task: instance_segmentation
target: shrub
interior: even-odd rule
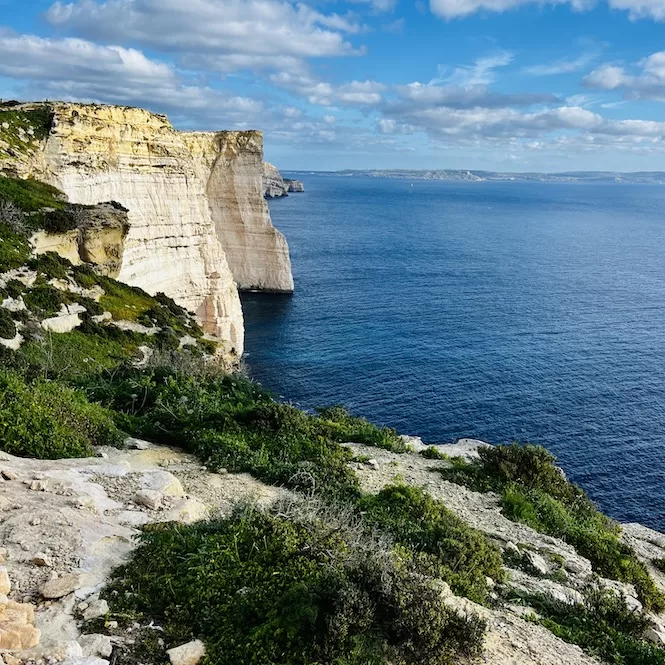
[[[60,210],[64,209],[66,205],[66,196],[58,189],[48,184],[31,179],[20,179],[0,176],[0,200],[10,201],[24,212],[38,212],[45,208]],[[3,114],[0,110],[0,122]]]
[[[46,252],[46,253],[38,255],[28,261],[27,264],[30,268],[44,274],[49,278],[62,279],[66,279],[73,267],[70,261],[60,256],[54,252]]]
[[[207,642],[207,661],[223,665],[310,665],[314,663],[446,665],[479,654],[484,626],[480,620],[462,617],[446,607],[434,582],[412,569],[413,563],[405,551],[393,553],[382,544],[359,537],[355,531],[339,523],[331,524],[316,513],[303,520],[290,515],[282,505],[269,514],[246,508],[237,511],[231,518],[190,526],[161,525],[146,528],[132,561],[116,572],[115,582],[106,594],[111,601],[111,612],[120,618],[155,619],[163,628],[168,647],[196,637]]]
[[[463,484],[477,491],[495,491],[500,494],[503,511],[508,518],[525,523],[537,530],[571,543],[579,553],[588,558],[597,572],[607,577],[634,584],[641,601],[647,609],[658,611],[665,608],[665,599],[656,587],[647,570],[630,547],[621,541],[619,526],[599,511],[581,488],[569,482],[561,470],[555,466],[555,458],[541,447],[512,445],[479,448],[479,460],[471,462],[456,460],[452,467],[441,471],[446,479]]]
[[[17,330],[13,319],[10,312],[0,306],[0,338],[7,339],[13,339],[16,335]]]
[[[547,596],[530,596],[523,599],[541,615],[540,623],[566,642],[577,644],[587,653],[604,662],[619,665],[665,665],[665,650],[643,640],[642,636],[649,623],[645,616],[627,609],[625,599],[608,590],[588,589],[585,593],[585,603],[572,605],[558,602]]]
[[[449,456],[440,451],[436,446],[429,446],[425,449],[420,451],[421,456],[425,457],[426,459],[443,460],[447,460]]]
[[[303,489],[314,487],[337,497],[352,498],[358,496],[359,488],[357,479],[347,465],[352,455],[349,449],[338,443],[356,438],[367,444],[389,445],[390,440],[387,433],[363,420],[353,418],[339,409],[316,416],[305,413],[289,405],[276,402],[257,385],[235,376],[194,376],[165,367],[156,367],[147,372],[130,369],[116,374],[112,381],[90,386],[91,394],[112,408],[128,415],[123,421],[136,435],[182,446],[196,454],[208,465],[236,471],[250,471],[267,482],[285,484]]]
[[[28,290],[23,294],[23,298],[26,305],[31,311],[41,313],[44,317],[53,316],[59,312],[63,304],[69,304],[71,301],[69,294],[47,284],[40,284]]]
[[[415,552],[425,553],[434,557],[436,574],[446,581],[456,593],[481,603],[486,602],[489,591],[486,580],[487,576],[497,581],[503,579],[502,557],[497,548],[491,544],[483,534],[471,528],[446,508],[443,503],[434,499],[420,488],[404,485],[393,485],[385,488],[375,495],[365,495],[358,504],[366,522],[390,533],[399,542],[409,547]]]
[[[17,373],[1,369],[0,374],[0,449],[18,456],[46,459],[54,459],[66,457],[82,457],[94,455],[93,445],[117,445],[123,440],[109,413],[99,406],[88,402],[83,393],[43,380],[27,383]]]

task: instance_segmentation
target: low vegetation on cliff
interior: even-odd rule
[[[192,315],[162,293],[154,296],[100,273],[99,266],[73,263],[55,253],[35,255],[29,238],[35,229],[59,233],[68,225],[53,213],[85,215],[87,209],[72,210],[57,190],[35,182],[0,179],[0,450],[19,456],[44,459],[94,456],[101,446],[122,446],[128,435],[181,448],[209,470],[221,474],[248,473],[266,483],[283,487],[290,498],[265,508],[242,504],[229,516],[218,515],[194,524],[164,523],[143,528],[137,549],[104,591],[110,610],[90,621],[86,628],[99,634],[145,627],[145,638],[114,662],[163,663],[165,649],[196,638],[205,641],[207,664],[286,665],[443,665],[471,661],[482,654],[489,613],[521,605],[528,619],[597,658],[620,665],[662,665],[665,651],[645,641],[649,612],[663,611],[665,603],[644,563],[621,538],[620,527],[599,512],[582,490],[567,480],[549,453],[537,446],[480,447],[477,461],[446,457],[434,446],[417,456],[393,429],[377,426],[336,406],[309,413],[277,400],[257,384],[220,366],[215,342],[207,340]],[[354,454],[353,442],[376,454],[432,463],[438,482],[474,496],[485,492],[488,511],[559,539],[591,562],[597,577],[575,577],[577,599],[553,600],[552,589],[568,576],[561,559],[556,570],[533,575],[541,592],[518,585],[512,575],[522,570],[524,552],[532,565],[547,554],[506,542],[477,528],[430,491],[433,480],[417,487],[398,476],[374,488],[362,483],[357,468],[377,461]],[[630,608],[624,595],[601,588],[600,575],[634,585],[640,602]]]

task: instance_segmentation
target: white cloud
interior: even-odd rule
[[[439,75],[429,82],[435,84],[445,83],[451,85],[465,86],[484,85],[488,85],[494,82],[497,76],[495,70],[508,65],[513,61],[514,55],[510,52],[504,50],[494,54],[476,59],[471,65],[463,65],[452,68],[442,65],[438,65]]]
[[[55,2],[46,13],[46,19],[51,25],[74,31],[85,38],[125,44],[136,44],[163,52],[173,52],[179,54],[196,54],[225,73],[235,67],[263,68],[269,66],[273,57],[276,68],[283,64],[283,58],[299,59],[306,58],[354,55],[363,52],[350,44],[345,35],[360,33],[364,28],[353,17],[336,14],[323,14],[302,3],[296,4],[281,0],[156,0],[75,0],[71,2]]]
[[[334,106],[339,105],[357,107],[370,107],[377,106],[383,101],[382,92],[387,88],[383,84],[373,81],[355,81],[339,85],[334,85],[328,82],[318,80],[308,75],[293,74],[288,72],[280,72],[270,76],[270,82],[274,85],[299,96],[306,98],[310,104],[325,106]]]
[[[592,62],[598,59],[599,53],[594,51],[582,54],[576,58],[570,59],[562,59],[549,63],[536,65],[525,67],[522,71],[526,74],[534,76],[551,76],[572,73],[584,70],[591,65]]]
[[[610,91],[615,90],[623,91],[625,97],[633,99],[649,99],[661,101],[665,101],[665,50],[653,54],[638,63],[636,74],[631,74],[623,67],[612,64],[605,64],[599,67],[583,79],[584,84],[590,88]]]
[[[215,121],[218,126],[243,126],[256,120],[263,113],[263,104],[259,101],[222,92],[203,85],[195,85],[179,75],[166,64],[151,60],[138,50],[114,46],[102,46],[79,39],[48,39],[31,35],[5,34],[0,35],[0,75],[22,81],[26,92],[35,97],[103,101],[111,103],[142,105],[179,114],[195,114],[200,118]]]

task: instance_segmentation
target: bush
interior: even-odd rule
[[[93,445],[118,445],[123,438],[115,426],[110,414],[99,406],[88,402],[83,393],[43,380],[28,384],[17,373],[1,369],[0,374],[0,449],[13,455],[43,459],[53,459],[71,457],[84,457],[94,455]]]
[[[330,524],[321,515],[311,514],[305,519],[290,515],[289,507],[279,506],[271,514],[249,509],[238,510],[231,518],[188,526],[162,525],[145,528],[133,560],[116,572],[115,581],[105,595],[111,600],[111,613],[121,619],[153,619],[164,628],[167,648],[198,637],[207,643],[206,661],[220,665],[311,665],[319,662],[355,665],[399,663],[406,665],[445,665],[479,654],[484,626],[479,619],[461,617],[446,607],[435,583],[412,569],[413,563],[407,552],[392,552],[381,543],[358,536],[355,530],[338,523]]]
[[[547,596],[531,596],[523,599],[541,615],[540,623],[566,642],[577,644],[588,654],[604,662],[619,665],[665,665],[665,650],[643,640],[642,636],[649,623],[645,616],[627,609],[625,599],[608,590],[588,589],[585,593],[585,603],[572,605],[558,602]]]
[[[391,445],[388,431],[380,429],[339,409],[324,412],[319,416],[310,415],[289,405],[276,402],[257,385],[236,376],[195,376],[165,367],[158,367],[145,372],[129,368],[114,375],[113,379],[90,386],[91,394],[111,408],[127,415],[122,421],[135,435],[181,446],[198,455],[204,463],[214,468],[224,467],[233,471],[250,471],[265,481],[306,489],[316,488],[331,495],[349,499],[359,495],[358,481],[347,465],[352,456],[351,451],[338,443],[354,439],[372,445]]]
[[[420,451],[421,456],[425,457],[426,459],[441,460],[447,460],[449,456],[440,451],[436,446],[429,446],[425,449]]]
[[[415,552],[427,553],[434,559],[436,574],[447,582],[456,594],[462,595],[480,603],[486,602],[488,591],[486,577],[501,581],[503,577],[502,558],[498,549],[489,542],[485,535],[471,528],[446,508],[443,503],[434,499],[420,488],[404,485],[393,485],[385,488],[376,495],[366,495],[357,504],[366,522],[390,533],[399,542],[409,547]]]
[[[0,338],[7,339],[12,339],[16,336],[17,330],[13,319],[10,312],[0,306]]]
[[[62,279],[66,279],[73,267],[70,261],[60,256],[54,252],[47,252],[30,259],[27,263],[28,267],[47,276],[49,278]]]
[[[580,554],[588,558],[597,572],[606,577],[633,584],[644,607],[657,612],[665,608],[665,597],[658,591],[646,568],[638,559],[634,551],[620,539],[620,527],[599,511],[581,488],[569,482],[561,470],[555,464],[555,458],[542,447],[511,445],[479,448],[479,460],[471,462],[456,460],[452,467],[441,471],[445,479],[463,484],[477,491],[494,491],[500,494],[503,513],[512,520],[522,522],[541,532],[560,538],[572,544]]]
[[[40,313],[44,317],[54,316],[59,312],[63,304],[69,304],[71,301],[71,296],[67,293],[47,284],[40,284],[26,291],[23,295],[24,303],[31,311]]]

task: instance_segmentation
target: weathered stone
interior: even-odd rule
[[[90,603],[87,609],[83,612],[83,616],[84,620],[90,620],[98,618],[105,615],[109,612],[109,607],[107,601],[102,599],[97,599]]]
[[[80,586],[80,579],[79,575],[71,573],[66,573],[66,574],[48,581],[42,586],[41,593],[45,598],[51,599],[55,599],[63,597],[77,590]]]
[[[29,486],[32,491],[47,491],[49,483],[48,479],[43,479],[39,480],[32,480]]]
[[[4,480],[11,481],[15,480],[19,477],[16,473],[9,469],[1,469],[0,474]]]
[[[146,507],[152,510],[157,510],[162,506],[163,496],[161,492],[154,490],[147,489],[143,490],[140,490],[135,494],[134,499],[135,503]]]
[[[7,568],[3,566],[0,566],[0,594],[8,595],[11,590],[11,584],[8,573]]]
[[[113,647],[109,636],[98,634],[90,634],[86,635],[82,635],[78,640],[84,656],[96,656],[107,657],[111,656]]]
[[[543,557],[539,554],[530,550],[526,550],[523,555],[525,562],[530,569],[539,575],[546,575],[550,572],[550,567]]]
[[[31,562],[35,565],[41,567],[52,567],[53,563],[52,559],[47,555],[43,553],[39,552],[32,557]]]
[[[201,660],[205,654],[206,650],[203,642],[199,640],[195,640],[190,642],[168,650],[167,653],[172,665],[197,665]]]

